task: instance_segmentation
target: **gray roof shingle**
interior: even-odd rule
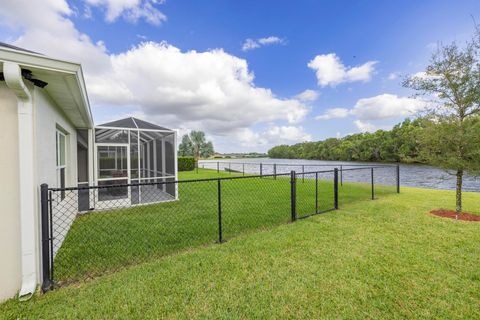
[[[172,131],[172,130],[167,128],[156,125],[133,117],[129,117],[129,118],[122,119],[111,122],[105,123],[98,126],[105,127],[114,127],[132,129],[140,129],[161,130],[165,130]]]
[[[39,54],[41,54],[30,50],[29,50],[12,45],[6,43],[0,42],[0,47],[2,47],[19,51],[21,51],[29,53]]]

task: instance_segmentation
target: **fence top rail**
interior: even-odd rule
[[[280,177],[284,176],[287,177],[291,175],[291,172],[286,173],[255,175],[239,176],[210,178],[192,179],[170,181],[150,182],[139,183],[121,184],[116,185],[96,186],[83,186],[60,188],[48,188],[49,191],[57,192],[60,191],[73,191],[84,190],[97,189],[116,188],[133,187],[142,186],[171,184],[182,183],[191,183],[200,182],[229,180],[244,179],[276,177]],[[297,175],[305,175],[319,173],[332,173],[336,170],[326,170],[303,172],[298,172],[291,170]],[[369,169],[378,168],[383,168],[386,166],[370,166],[368,167],[362,167],[343,169],[343,171],[349,171]]]
[[[48,188],[48,190],[56,192],[61,191],[74,191],[79,190],[98,189],[113,188],[132,187],[154,185],[172,184],[179,183],[190,183],[211,181],[226,180],[246,179],[251,178],[264,178],[273,177],[290,176],[290,172],[288,173],[274,174],[252,175],[244,176],[222,177],[211,178],[191,179],[170,181],[150,182],[141,183],[121,184],[114,185],[96,186],[71,187],[61,188]]]
[[[342,171],[350,171],[361,170],[370,169],[381,168],[385,168],[385,166],[371,166],[367,167],[361,167],[344,169],[340,170],[341,169],[336,168],[339,172]],[[336,171],[334,170],[321,170],[323,171],[319,171],[301,172],[295,172],[297,176],[298,175],[306,175],[318,173],[328,173]],[[392,167],[391,165],[390,167]]]
[[[342,171],[346,171],[363,170],[367,169],[384,168],[396,168],[396,166],[383,166],[379,165],[381,166],[376,166],[362,167],[352,168],[342,169]]]
[[[216,164],[216,163],[223,164],[238,164],[243,165],[241,164],[252,165],[264,165],[269,166],[267,165],[274,166],[272,165],[280,166],[301,167],[299,166],[312,167],[316,167],[320,166],[329,167],[369,167],[373,166],[378,167],[396,167],[398,164],[374,164],[376,165],[368,164],[311,164],[301,163],[297,164],[277,163],[252,162],[242,162],[226,161],[204,160],[199,160],[198,163],[201,164],[205,164],[209,163]]]
[[[300,172],[294,171],[296,175],[306,175],[320,173],[333,173],[336,171],[334,170],[322,170],[320,171],[316,171],[304,172]]]

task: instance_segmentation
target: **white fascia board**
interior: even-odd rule
[[[81,95],[85,106],[86,106],[84,110],[88,125],[88,129],[93,129],[94,127],[94,123],[89,101],[84,78],[83,73],[82,67],[83,66],[79,65],[79,69],[77,73],[77,77],[76,78],[78,82],[78,86],[81,92]]]
[[[80,67],[80,64],[63,60],[51,58],[44,55],[14,50],[2,47],[0,49],[0,61],[8,61],[13,62],[26,67],[36,67],[41,68],[47,70],[73,74],[77,72]]]

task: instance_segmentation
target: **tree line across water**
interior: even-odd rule
[[[283,145],[272,148],[268,153],[271,158],[295,158],[333,160],[421,162],[437,166],[456,176],[456,218],[462,210],[462,194],[463,178],[466,172],[480,176],[480,25],[475,25],[475,31],[471,39],[460,45],[455,42],[447,45],[439,44],[424,72],[406,78],[403,82],[403,86],[415,91],[415,96],[428,102],[424,117],[412,121],[406,120],[389,131],[379,130],[373,133],[353,134],[340,139],[333,138],[317,142],[305,142],[291,146]]]
[[[414,162],[423,163],[427,162],[420,151],[420,137],[427,119],[419,118],[414,120],[406,119],[401,123],[396,125],[389,131],[383,130],[379,130],[373,133],[363,133],[353,134],[340,138],[330,138],[322,141],[312,142],[304,142],[292,145],[281,145],[271,148],[268,152],[269,158],[295,159],[330,160],[353,161],[401,162],[411,163]]]

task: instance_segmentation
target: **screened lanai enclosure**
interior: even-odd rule
[[[176,151],[176,132],[172,130],[132,117],[96,126],[94,131],[93,156],[94,185],[100,186],[95,193],[94,199],[89,195],[90,208],[101,209],[175,200],[178,196],[175,184],[161,184],[160,182],[175,181],[177,176]]]

